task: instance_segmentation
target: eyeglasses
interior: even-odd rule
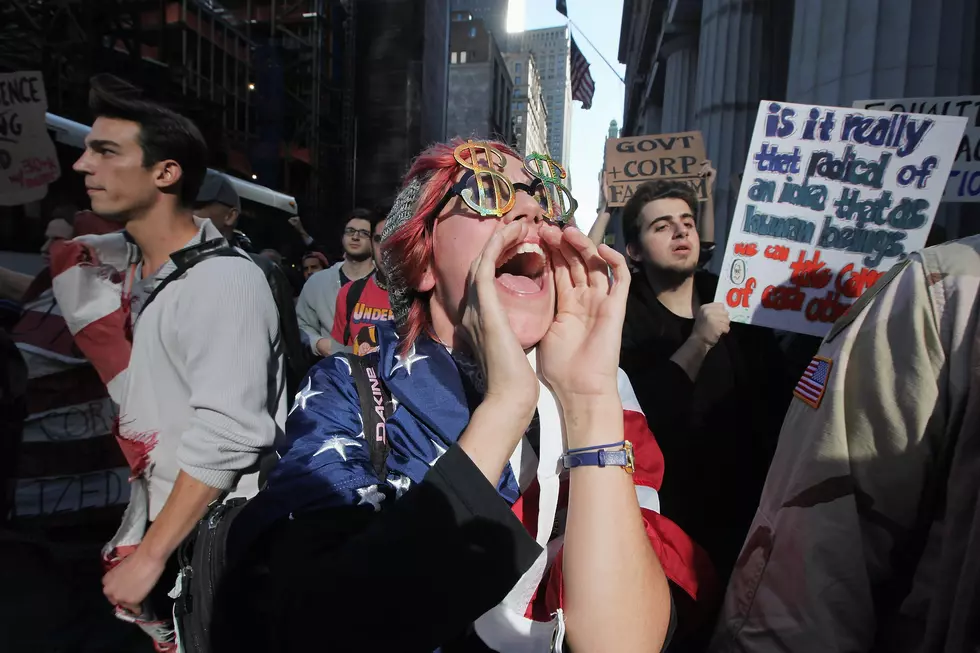
[[[344,231],[344,235],[347,236],[352,237],[356,235],[362,238],[369,239],[372,235],[370,231],[362,229],[356,229],[348,227]]]
[[[567,175],[563,167],[546,155],[536,154],[529,155],[524,162],[524,168],[535,179],[529,184],[513,182],[494,167],[495,156],[502,163],[504,156],[489,143],[470,141],[457,147],[453,155],[459,163],[467,169],[462,178],[449,189],[431,214],[434,220],[452,199],[459,197],[467,207],[482,216],[502,217],[514,207],[517,191],[525,192],[535,200],[544,212],[546,220],[562,224],[569,222],[577,208],[577,202],[561,182]],[[484,167],[477,162],[478,151],[483,148],[489,167]],[[470,159],[464,159],[461,155],[463,150],[470,150]]]

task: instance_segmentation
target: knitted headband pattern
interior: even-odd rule
[[[387,277],[389,300],[397,326],[402,326],[408,314],[415,291],[407,285],[404,261],[395,259],[387,249],[382,249],[382,263]],[[382,242],[387,241],[390,236],[404,226],[414,216],[416,207],[424,186],[424,180],[420,177],[414,177],[399,193],[387,218],[382,234]]]

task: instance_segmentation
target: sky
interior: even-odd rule
[[[573,101],[571,145],[570,159],[566,164],[573,181],[572,194],[580,204],[576,216],[579,228],[587,232],[595,220],[599,194],[598,174],[602,165],[604,142],[608,132],[609,121],[615,119],[621,126],[625,91],[624,85],[596,52],[596,47],[621,76],[625,77],[625,65],[618,63],[618,50],[623,0],[567,0],[569,17],[577,25],[583,28],[588,40],[573,25],[571,29],[576,42],[590,64],[596,89],[591,110],[583,110],[579,101]],[[555,0],[509,0],[508,31],[559,26],[567,20],[555,8]]]

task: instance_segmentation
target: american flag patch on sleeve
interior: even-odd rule
[[[819,407],[825,393],[833,363],[831,359],[815,356],[809,364],[794,391],[794,396],[815,409]]]

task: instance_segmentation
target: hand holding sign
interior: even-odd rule
[[[699,309],[695,318],[695,323],[692,333],[692,337],[696,338],[699,342],[709,348],[714,347],[723,335],[730,331],[730,318],[723,303],[716,302],[702,305]]]

